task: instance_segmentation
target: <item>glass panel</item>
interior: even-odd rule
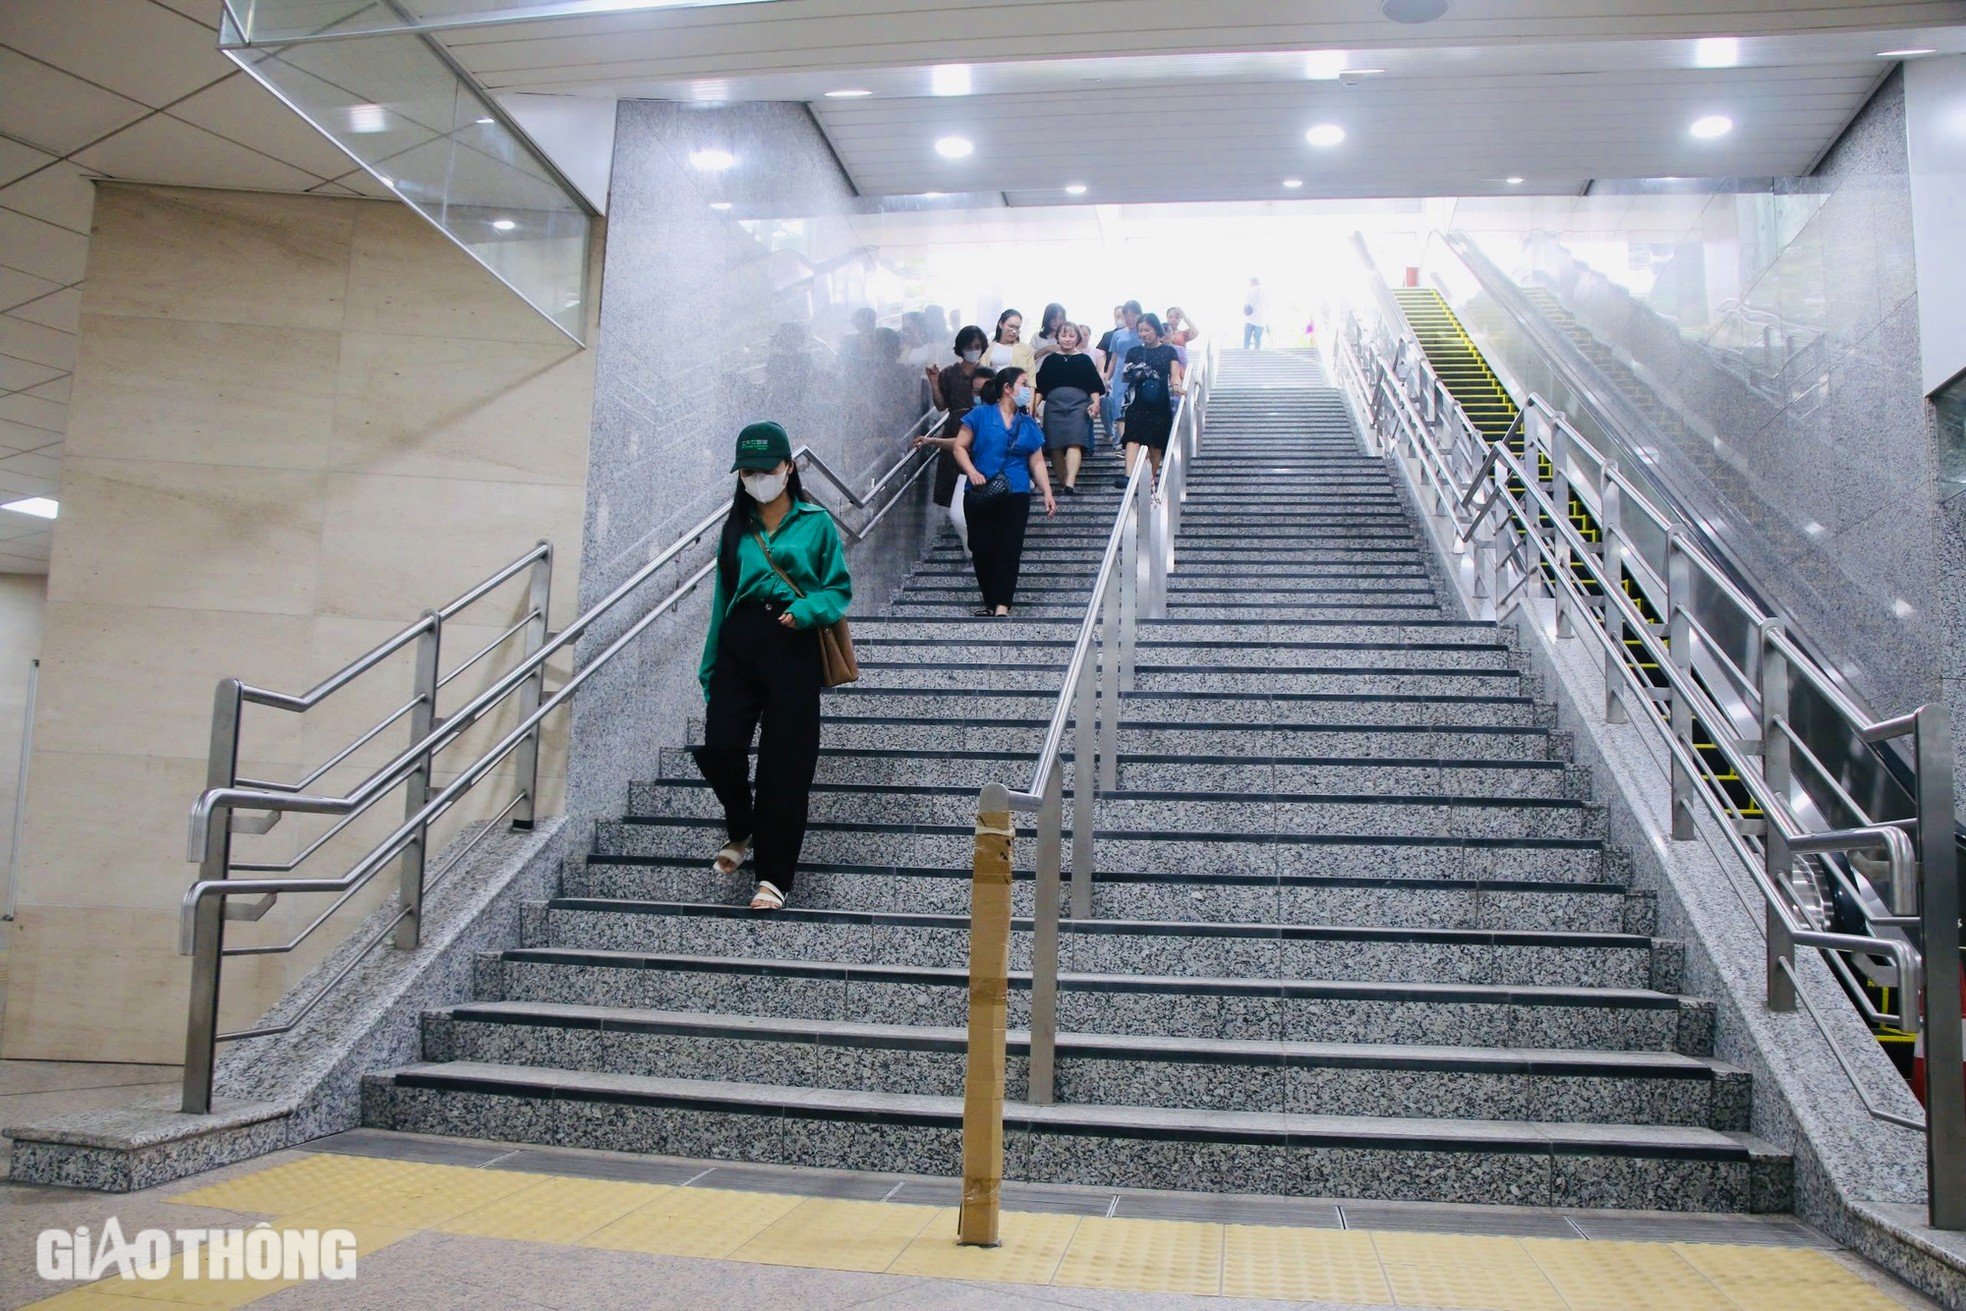
[[[226,0],[245,41],[253,44],[318,39],[328,36],[420,31],[523,21],[755,3],[763,0],[415,0],[412,4],[389,0]]]
[[[222,42],[235,61],[573,339],[583,341],[591,215],[569,186],[419,34],[401,33],[269,47],[240,47],[229,21]],[[322,0],[310,0],[314,9],[333,8]]]

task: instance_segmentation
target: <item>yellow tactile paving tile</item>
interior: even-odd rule
[[[1393,1305],[1393,1297],[1371,1236],[1363,1232],[1238,1225],[1225,1226],[1222,1294],[1230,1297],[1332,1302],[1365,1305]]]
[[[731,1253],[734,1260],[812,1268],[874,1272],[884,1271],[937,1219],[953,1225],[952,1212],[944,1208],[842,1199],[815,1198],[806,1200]]]
[[[536,1182],[437,1224],[433,1227],[446,1233],[570,1245],[674,1190],[664,1185],[535,1175]]]
[[[410,1229],[428,1228],[538,1182],[541,1177],[525,1173],[323,1154],[173,1197],[172,1202],[262,1213],[304,1212],[346,1223]]]
[[[689,1188],[676,1189],[592,1233],[579,1244],[662,1255],[726,1258],[807,1199],[786,1195]]]
[[[1375,1232],[1370,1235],[1398,1305],[1464,1311],[1569,1311],[1560,1295],[1514,1238],[1424,1233]]]
[[[1673,1251],[1715,1284],[1742,1311],[1801,1311],[1817,1307],[1834,1307],[1838,1311],[1902,1311],[1906,1305],[1825,1254],[1816,1250],[1711,1244],[1672,1243]]]
[[[888,1268],[887,1273],[922,1277],[1039,1285],[1050,1284],[1081,1221],[1077,1214],[1001,1212],[999,1228],[1000,1245],[992,1249],[957,1244],[953,1208],[931,1222]]]
[[[1573,1311],[1736,1311],[1733,1303],[1701,1272],[1668,1246],[1656,1243],[1559,1239],[1523,1239],[1520,1244]]]
[[[1217,1224],[1141,1219],[1086,1217],[1079,1225],[1052,1282],[1058,1285],[1142,1291],[1218,1294],[1221,1288],[1223,1227]]]

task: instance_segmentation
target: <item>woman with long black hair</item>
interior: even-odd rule
[[[1171,432],[1174,409],[1185,389],[1185,372],[1175,347],[1165,342],[1165,327],[1155,315],[1143,315],[1136,326],[1142,344],[1129,348],[1121,371],[1129,392],[1124,429],[1127,476],[1131,475],[1143,450],[1153,465],[1153,499],[1160,500],[1159,475]],[[1123,487],[1127,478],[1121,477],[1117,483]]]
[[[837,529],[824,509],[804,499],[788,436],[777,422],[749,424],[739,435],[732,470],[740,476],[720,539],[715,588],[699,674],[708,704],[703,745],[694,752],[699,769],[724,807],[728,840],[711,862],[719,874],[734,875],[755,846],[753,911],[779,910],[790,892],[808,818],[809,795],[820,746],[822,670],[818,631],[844,617],[853,591]],[[756,792],[750,779],[749,751],[753,732],[759,732]]]
[[[954,339],[955,364],[944,366],[929,365],[926,371],[938,408],[946,413],[941,427],[933,434],[916,438],[915,446],[935,446],[940,452],[934,477],[933,502],[949,510],[950,520],[966,552],[969,548],[968,531],[962,494],[962,471],[952,452],[964,418],[977,404],[977,391],[992,375],[981,363],[989,342],[980,326],[966,324]]]
[[[968,482],[964,492],[972,558],[982,598],[978,617],[1007,617],[1014,601],[1030,509],[1033,483],[1040,490],[1046,515],[1056,514],[1056,505],[1043,455],[1044,433],[1026,411],[1033,397],[1025,369],[1011,366],[998,372],[981,388],[978,405],[963,419],[953,452]]]

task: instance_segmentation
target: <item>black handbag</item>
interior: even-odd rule
[[[970,484],[964,490],[965,501],[981,505],[993,505],[1011,494],[1008,472],[1013,456],[1010,451],[1013,434],[1007,431],[1004,459],[997,473],[980,485]]]

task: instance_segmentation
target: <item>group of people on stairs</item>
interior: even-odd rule
[[[844,618],[853,594],[844,551],[830,515],[803,495],[788,433],[779,423],[761,420],[738,434],[731,471],[739,477],[719,541],[711,615],[698,672],[707,703],[703,743],[693,751],[699,769],[725,811],[727,840],[711,860],[715,871],[732,876],[751,858],[756,878],[752,910],[782,909],[789,894],[805,832],[820,743],[821,632]],[[990,336],[973,324],[955,333],[953,364],[925,366],[926,385],[946,420],[915,444],[939,449],[933,491],[972,560],[982,603],[976,616],[1002,618],[1012,614],[1034,494],[1048,516],[1056,514],[1058,494],[1075,495],[1084,457],[1094,446],[1096,413],[1107,441],[1125,447],[1127,474],[1115,480],[1123,488],[1143,453],[1151,462],[1155,491],[1178,400],[1186,391],[1187,347],[1199,332],[1178,306],[1161,319],[1131,300],[1113,309],[1113,328],[1097,341],[1057,303],[1047,304],[1035,339],[1024,341],[1022,314],[1005,309]],[[756,735],[758,764],[753,784],[749,750]]]

